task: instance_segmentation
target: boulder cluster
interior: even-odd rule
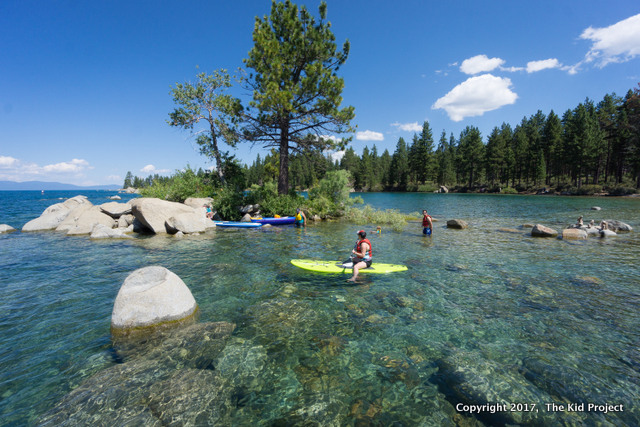
[[[93,239],[108,238],[132,238],[128,233],[135,232],[181,234],[198,234],[215,227],[215,223],[208,218],[205,206],[211,203],[211,198],[191,198],[182,203],[171,202],[154,198],[137,198],[125,203],[113,201],[97,205],[92,204],[86,197],[80,195],[50,206],[37,218],[30,221],[23,226],[22,231],[27,232],[51,230],[63,232],[69,235],[89,235]],[[1,232],[15,231],[12,227],[3,225],[0,228]]]

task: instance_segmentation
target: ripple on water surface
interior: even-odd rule
[[[362,276],[358,285],[345,284],[346,275],[320,275],[290,266],[290,258],[344,259],[349,255],[358,228],[375,229],[376,224],[323,223],[302,229],[273,227],[261,230],[216,230],[201,236],[180,240],[162,235],[121,242],[97,242],[50,233],[15,234],[0,237],[0,364],[0,414],[10,425],[68,418],[70,422],[173,423],[241,425],[252,424],[402,424],[406,425],[505,424],[639,424],[640,414],[634,404],[640,400],[639,275],[636,264],[640,251],[636,232],[608,241],[593,239],[578,243],[531,237],[521,224],[536,221],[560,229],[594,201],[562,198],[438,197],[431,195],[371,195],[378,206],[414,213],[426,205],[439,221],[431,238],[422,237],[419,223],[410,223],[401,233],[386,229],[371,237],[376,261],[408,265],[408,272],[385,276]],[[149,346],[134,347],[132,354],[110,344],[109,325],[113,300],[126,275],[146,265],[163,265],[178,274],[191,289],[200,307],[199,323]],[[548,412],[544,403],[622,403],[625,412]],[[472,414],[456,411],[457,404],[532,403],[539,410]],[[608,213],[637,227],[640,222],[636,201],[598,200]],[[446,217],[459,217],[471,223],[468,230],[450,230],[444,227]],[[222,321],[235,325],[232,333],[214,323]]]

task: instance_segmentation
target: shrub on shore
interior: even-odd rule
[[[395,231],[402,231],[407,223],[407,216],[394,209],[381,210],[377,210],[366,204],[363,208],[355,208],[353,207],[347,210],[344,216],[344,219],[351,222],[363,224],[381,225],[389,225]]]
[[[165,200],[177,202],[182,202],[190,197],[208,197],[212,196],[212,186],[207,181],[207,177],[198,175],[194,170],[188,166],[183,170],[179,170],[171,177],[167,179],[154,181],[150,186],[141,188],[140,193],[142,197],[153,197]]]

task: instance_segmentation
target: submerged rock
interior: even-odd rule
[[[468,224],[466,221],[458,219],[447,220],[447,226],[448,228],[459,229],[464,229],[468,228]]]
[[[126,333],[136,329],[149,327],[171,322],[183,320],[192,316],[198,307],[187,285],[175,274],[162,266],[152,266],[136,270],[127,277],[119,291],[114,304],[111,322],[112,333]]]
[[[533,425],[549,425],[553,419],[551,415],[542,410],[538,412],[511,411],[510,403],[526,403],[553,402],[552,398],[532,385],[516,371],[508,370],[494,361],[485,359],[482,355],[471,352],[461,351],[437,361],[438,371],[430,380],[436,383],[441,391],[454,406],[459,403],[467,405],[499,404],[506,405],[507,410],[494,412],[486,411],[473,415],[490,425],[520,424]]]
[[[226,409],[233,406],[235,389],[227,386],[228,382],[216,368],[219,353],[224,349],[235,325],[223,322],[192,325],[149,341],[132,345],[124,362],[106,369],[89,378],[68,394],[39,421],[40,425],[141,425],[149,426],[178,425],[230,425],[229,415]]]

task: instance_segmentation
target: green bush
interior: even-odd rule
[[[351,222],[362,224],[371,224],[376,226],[381,225],[390,225],[393,230],[398,231],[402,231],[407,223],[407,216],[402,214],[398,211],[393,209],[381,210],[377,210],[368,205],[367,205],[362,208],[349,208],[343,218]]]
[[[144,197],[154,197],[169,201],[182,202],[190,197],[211,197],[213,189],[206,181],[206,176],[198,176],[194,170],[188,166],[183,170],[179,170],[171,177],[165,181],[154,181],[152,185],[141,189],[141,195]]]
[[[637,190],[635,188],[626,186],[624,185],[615,185],[617,186],[605,188],[608,191],[609,195],[616,196],[623,196],[628,195],[635,194]]]
[[[241,218],[241,214],[239,207],[243,206],[246,202],[245,198],[242,192],[231,189],[227,187],[222,188],[217,190],[213,197],[214,199],[212,204],[213,210],[217,212],[223,220],[237,220]]]
[[[417,189],[418,192],[425,192],[432,193],[438,190],[439,190],[439,186],[433,183],[424,183],[426,184],[419,185]]]
[[[322,196],[330,200],[337,205],[341,204],[346,205],[350,203],[349,201],[351,174],[347,170],[328,171],[325,177],[315,186],[309,191],[309,198],[312,199]]]
[[[518,194],[518,191],[515,189],[511,187],[504,187],[506,188],[502,188],[500,192],[502,193],[500,194]]]

